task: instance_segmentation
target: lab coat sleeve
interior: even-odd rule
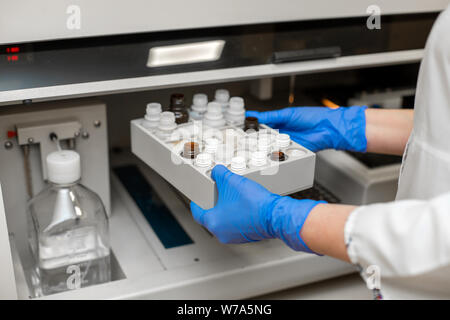
[[[427,201],[407,200],[362,206],[352,212],[347,220],[345,228],[345,239],[350,260],[359,267],[363,278],[367,280],[373,273],[367,271],[369,266],[376,266],[380,273],[380,286],[382,298],[418,298],[422,297],[441,298],[450,298],[450,191]]]

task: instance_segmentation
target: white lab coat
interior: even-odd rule
[[[376,276],[373,272],[377,267],[380,273],[380,291],[383,299],[450,299],[450,5],[440,16],[434,25],[426,44],[425,53],[420,69],[415,103],[414,127],[404,154],[398,189],[397,198],[395,202],[363,206],[357,209],[349,216],[345,228],[345,239],[349,256],[352,262],[360,267],[361,275],[372,284]],[[378,266],[373,268],[366,269],[372,265]]]

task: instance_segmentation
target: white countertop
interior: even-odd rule
[[[271,293],[266,295],[255,297],[255,299],[272,299],[279,300],[277,299],[298,300],[332,300],[336,299],[351,300],[369,300],[373,299],[372,291],[368,290],[365,284],[359,275],[357,273],[348,275],[314,283],[277,292]]]

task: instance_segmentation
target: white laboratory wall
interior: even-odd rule
[[[281,0],[275,1],[243,0],[167,0],[163,1],[133,0],[122,1],[100,0],[77,0],[42,0],[38,1],[16,0],[14,1],[0,1],[0,44],[14,43],[120,34],[211,27],[302,20],[365,16],[368,7],[374,4],[374,0],[344,0],[340,1],[326,0]],[[382,14],[414,13],[422,12],[439,11],[449,5],[449,0],[379,0],[375,2],[380,8]]]

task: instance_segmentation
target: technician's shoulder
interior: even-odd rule
[[[450,63],[450,4],[439,16],[433,27],[427,42],[427,49],[433,51],[435,55],[440,56],[440,58],[445,58]]]

